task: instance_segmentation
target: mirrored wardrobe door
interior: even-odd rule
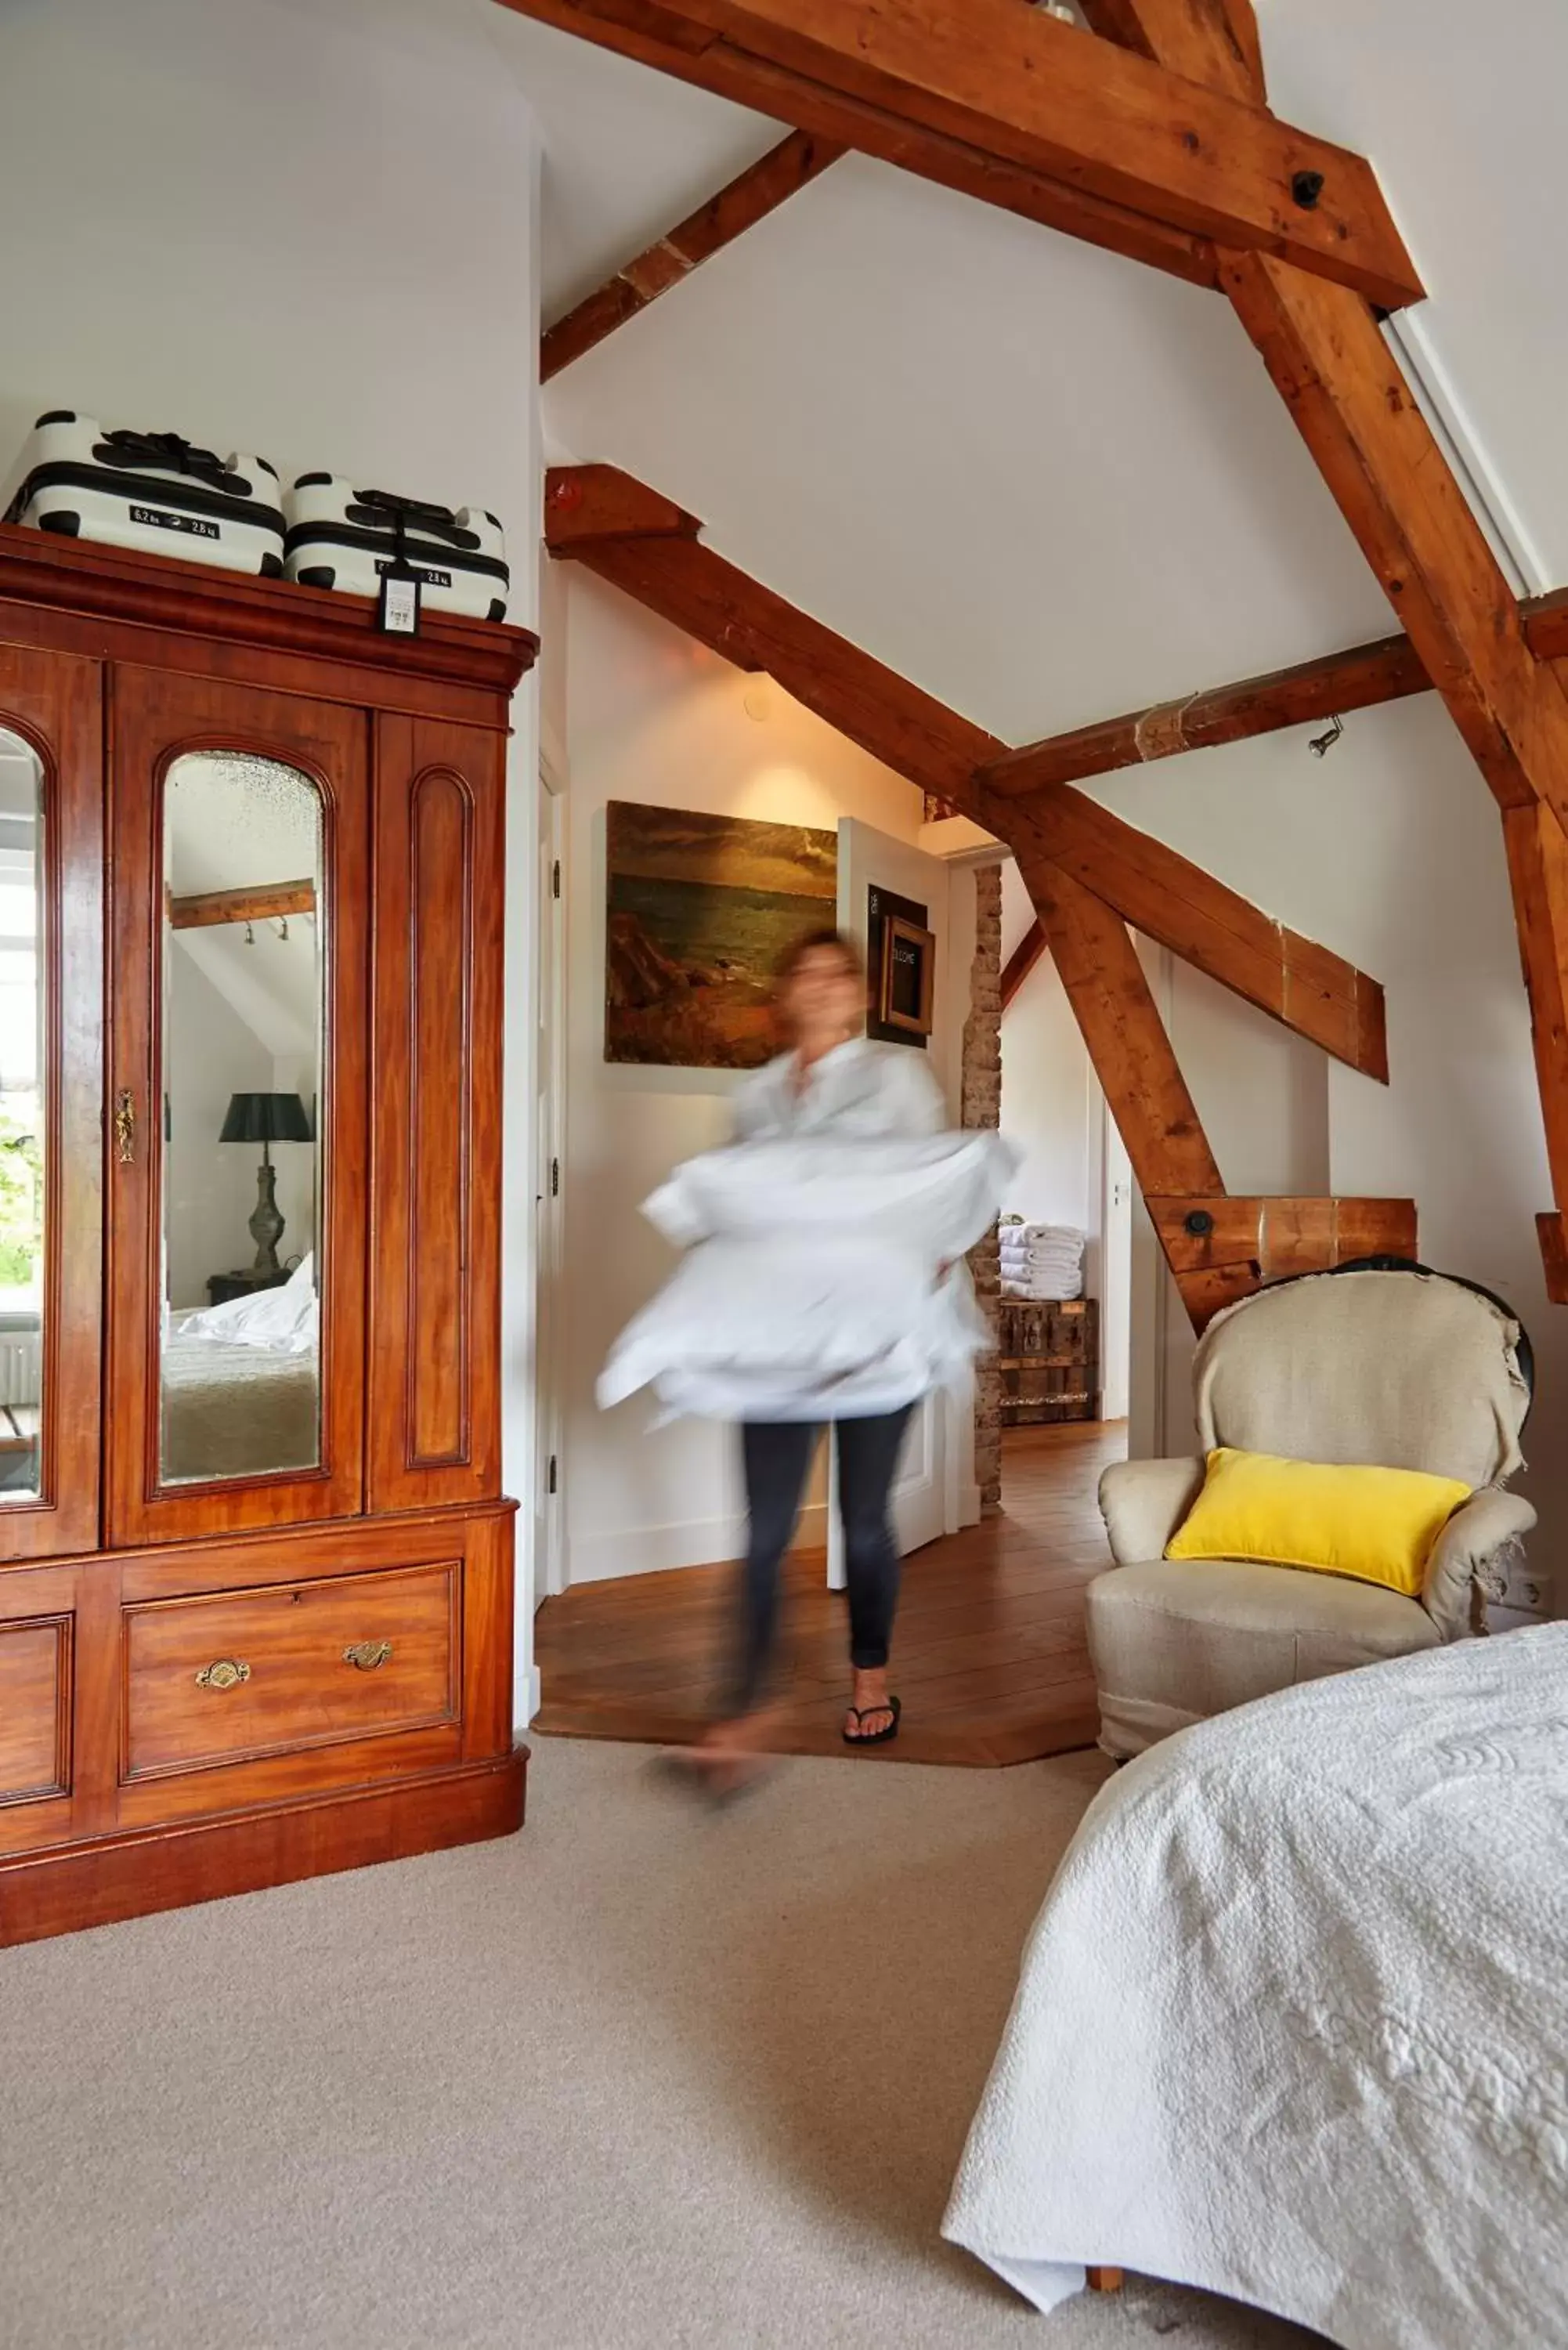
[[[99,1316],[101,1294],[102,870],[100,672],[94,662],[0,645],[0,1561],[90,1551],[99,1544]]]
[[[217,683],[129,672],[116,676],[116,928],[113,1075],[111,1520],[116,1542],[279,1523],[358,1509],[361,1496],[366,1024],[364,723],[358,713]]]

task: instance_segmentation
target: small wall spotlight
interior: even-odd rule
[[[1310,739],[1308,747],[1313,754],[1319,759],[1323,758],[1342,736],[1345,731],[1342,718],[1336,715],[1332,720],[1330,726],[1324,733]]]

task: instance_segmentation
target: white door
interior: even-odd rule
[[[936,939],[936,989],[933,1032],[926,1047],[933,1075],[947,1097],[955,1127],[963,1021],[967,1014],[968,970],[961,974],[961,989],[948,966],[950,868],[943,860],[934,858],[856,819],[841,819],[838,828],[838,927],[867,951],[871,920],[871,891],[882,890],[926,908],[925,926]],[[901,1555],[917,1549],[947,1531],[954,1482],[950,1459],[952,1406],[940,1396],[923,1400],[913,1414],[894,1492],[894,1525]],[[836,1453],[830,1464],[827,1558],[829,1586],[842,1589],[846,1581]]]
[[[538,797],[538,909],[535,1055],[536,1165],[535,1177],[535,1464],[534,1482],[534,1607],[565,1588],[562,1478],[562,1418],[559,1370],[564,1205],[560,1178],[563,1145],[565,996],[565,802],[543,772]]]

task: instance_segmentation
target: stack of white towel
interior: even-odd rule
[[[1001,1284],[1002,1295],[1041,1301],[1068,1301],[1082,1295],[1085,1234],[1079,1229],[1045,1223],[1004,1220],[1000,1226]]]

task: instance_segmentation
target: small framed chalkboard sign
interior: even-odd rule
[[[924,1051],[933,1026],[936,938],[926,926],[928,908],[873,885],[867,892],[867,959],[873,984],[867,1035],[879,1041],[898,1042]]]
[[[925,1039],[931,1034],[934,991],[935,937],[929,931],[900,915],[888,916],[884,926],[879,1013],[886,1024],[904,1034]]]

